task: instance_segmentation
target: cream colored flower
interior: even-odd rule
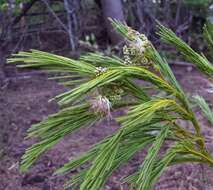
[[[99,96],[95,98],[90,101],[91,107],[91,108],[95,113],[99,113],[108,116],[106,117],[110,119],[112,118],[111,113],[111,103],[108,98],[107,98],[104,96],[99,95]]]
[[[107,71],[107,68],[105,67],[96,67],[96,72],[95,70],[96,76],[98,76]]]
[[[144,53],[149,43],[148,39],[147,39],[144,35],[142,39],[139,35],[135,40],[131,42],[131,45],[135,47],[137,49],[142,53]]]

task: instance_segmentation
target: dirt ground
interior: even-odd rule
[[[38,160],[36,164],[26,173],[20,173],[18,167],[19,161],[25,150],[32,142],[24,139],[27,130],[33,123],[37,123],[49,114],[58,111],[57,105],[53,103],[48,103],[48,99],[65,90],[63,86],[58,85],[56,82],[47,80],[47,75],[43,73],[37,73],[30,71],[18,71],[17,78],[13,76],[9,76],[9,82],[4,88],[0,89],[0,128],[3,135],[3,150],[0,155],[0,190],[62,190],[65,180],[69,179],[67,176],[63,177],[57,177],[52,175],[54,170],[64,164],[71,158],[73,158],[89,148],[91,145],[116,129],[116,126],[113,122],[111,126],[102,123],[92,127],[87,131],[81,131],[66,138]],[[213,169],[199,164],[185,164],[172,167],[165,172],[154,188],[154,190],[213,190]],[[206,90],[208,86],[207,80],[192,68],[173,67],[174,72],[186,91],[190,95],[195,94],[199,94],[203,96],[213,105],[213,94],[208,93]],[[121,175],[131,173],[139,164],[144,153],[140,153],[131,160],[128,164],[116,171],[103,190],[124,190],[128,188],[120,182]],[[201,115],[199,110],[195,110],[199,120],[204,125],[203,132],[206,135],[209,148],[213,153],[213,128]]]

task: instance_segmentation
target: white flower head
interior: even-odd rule
[[[123,54],[125,55],[129,55],[129,49],[126,44],[125,46],[124,44],[123,49]]]
[[[105,67],[96,67],[96,72],[95,70],[96,76],[98,76],[103,73],[107,71],[107,68]]]
[[[140,51],[138,52],[144,53],[146,49],[149,44],[149,41],[145,35],[139,35],[141,36],[137,36],[134,41],[131,42],[131,45],[137,49]]]
[[[111,119],[112,118],[111,113],[111,103],[107,97],[99,95],[99,96],[95,98],[90,101],[91,107],[92,110],[97,113],[103,114],[107,116],[107,118]]]

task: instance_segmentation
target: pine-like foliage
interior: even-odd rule
[[[91,149],[75,159],[70,161],[56,171],[56,174],[63,174],[78,168],[78,174],[72,176],[71,180],[66,184],[85,190],[97,190],[101,189],[113,171],[131,159],[137,152],[148,148],[148,152],[143,162],[136,172],[124,177],[125,182],[139,190],[146,190],[150,189],[165,169],[171,165],[188,162],[200,162],[213,166],[213,159],[206,147],[202,129],[193,112],[191,103],[177,81],[165,59],[157,51],[148,39],[142,34],[117,21],[111,21],[114,27],[126,40],[126,44],[123,49],[124,60],[114,56],[110,57],[95,53],[90,53],[81,57],[77,60],[35,50],[28,52],[20,52],[7,62],[25,62],[17,67],[26,67],[39,69],[57,73],[61,72],[60,76],[54,78],[72,89],[53,98],[63,108],[58,113],[51,115],[43,121],[32,126],[28,131],[28,138],[36,137],[39,141],[28,148],[22,158],[21,165],[21,170],[26,171],[36,160],[40,155],[48,150],[67,135],[73,133],[82,128],[86,129],[96,122],[105,118],[116,120],[120,127],[116,132],[94,145]],[[189,61],[197,66],[199,70],[211,78],[213,77],[213,66],[204,55],[196,52],[166,27],[159,25],[159,34],[163,41],[172,45]],[[212,113],[206,102],[201,97],[195,96],[196,101],[212,123]],[[194,129],[189,131],[178,123],[181,119],[191,123]],[[113,112],[118,109],[128,109],[127,113],[118,117],[113,116]],[[167,141],[171,145],[164,154],[159,154],[161,148]],[[212,34],[206,26],[205,32],[208,37],[208,41],[211,42]],[[149,87],[142,85],[149,83]],[[147,83],[138,82],[142,80]]]

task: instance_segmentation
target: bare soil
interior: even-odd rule
[[[117,128],[116,124],[112,122],[110,126],[104,122],[92,127],[86,131],[82,131],[67,137],[55,147],[41,157],[31,169],[26,173],[20,173],[18,166],[22,155],[27,147],[34,142],[31,140],[25,140],[26,131],[32,124],[40,121],[45,118],[48,114],[57,112],[58,108],[55,103],[48,103],[48,99],[65,90],[63,86],[58,85],[56,82],[47,80],[47,75],[43,73],[35,73],[31,71],[18,71],[17,77],[9,76],[10,80],[6,86],[0,90],[0,133],[3,137],[2,153],[0,155],[0,190],[62,190],[64,182],[68,179],[68,176],[62,177],[57,177],[52,175],[54,170],[62,165],[72,158],[86,150],[93,144],[108,134],[112,133]],[[213,169],[199,164],[187,164],[171,167],[166,171],[155,186],[153,190],[208,190],[213,189]],[[213,103],[213,94],[207,93],[208,82],[200,73],[191,68],[173,67],[174,72],[186,91],[190,95],[199,94],[205,97],[211,105]],[[120,179],[122,175],[131,173],[140,163],[145,153],[139,153],[127,164],[116,171],[104,188],[104,190],[123,190],[128,189],[126,185],[122,183]],[[211,152],[213,152],[213,128],[201,115],[198,108],[196,111],[199,121],[203,124],[203,132],[206,136],[208,145]],[[182,123],[187,126],[188,123]]]

